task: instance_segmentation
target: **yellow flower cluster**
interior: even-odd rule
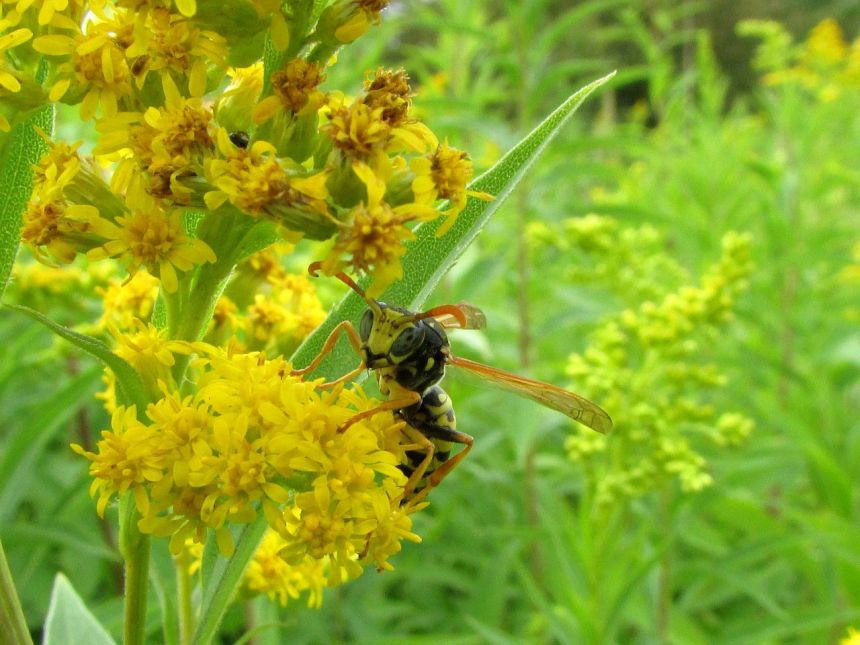
[[[239,266],[216,306],[215,315],[204,340],[213,345],[230,346],[239,351],[261,351],[269,355],[290,355],[298,346],[325,318],[325,312],[317,295],[315,286],[305,274],[287,272],[280,262],[280,256],[286,254],[289,245],[282,243],[253,255]]]
[[[765,73],[763,80],[766,85],[797,85],[811,92],[822,101],[833,101],[847,90],[860,88],[860,36],[850,43],[846,42],[842,29],[836,20],[828,17],[814,27],[804,43],[795,44],[791,35],[783,26],[774,21],[750,20],[740,23],[738,29],[742,35],[756,37],[761,40],[754,61],[756,67]]]
[[[349,424],[351,417],[378,404],[358,388],[326,387],[320,380],[309,382],[291,374],[291,366],[281,358],[269,360],[258,354],[232,354],[197,342],[192,349],[201,354],[194,366],[198,375],[195,395],[184,396],[162,384],[163,396],[147,408],[145,421],[138,420],[135,408],[117,407],[93,453],[73,445],[74,450],[91,460],[92,494],[98,497],[98,510],[101,515],[114,495],[132,492],[140,515],[139,529],[157,536],[170,536],[171,551],[179,553],[187,539],[202,543],[207,529],[214,529],[221,551],[228,556],[234,548],[228,525],[251,522],[260,511],[281,540],[276,555],[292,566],[322,566],[327,572],[327,585],[339,584],[362,573],[362,562],[373,561],[377,567],[390,568],[387,558],[400,549],[401,539],[419,540],[411,531],[410,508],[399,506],[406,478],[398,468],[408,448],[399,421],[388,411]],[[165,344],[147,354],[165,365],[173,352],[193,350]]]
[[[553,234],[539,227],[530,231],[535,244],[555,244],[567,255],[576,253],[585,269],[575,269],[570,277],[602,283],[629,307],[604,322],[589,338],[586,352],[570,355],[567,371],[578,389],[615,412],[612,440],[595,433],[578,430],[565,442],[570,459],[587,464],[599,503],[608,504],[621,498],[639,496],[676,479],[684,491],[696,492],[712,484],[706,461],[690,436],[702,436],[715,445],[731,447],[742,444],[753,428],[752,420],[733,412],[718,414],[701,393],[721,387],[727,379],[708,358],[708,348],[719,339],[719,331],[731,317],[736,297],[743,290],[752,268],[750,254],[751,242],[749,236],[730,232],[723,237],[721,258],[694,284],[686,271],[666,253],[663,237],[651,226],[626,227],[610,217],[593,215],[564,222],[561,230]]]
[[[411,113],[412,92],[405,72],[380,70],[367,78],[363,94],[353,99],[321,88],[337,48],[363,34],[388,3],[381,0],[337,0],[303,18],[270,0],[231,0],[222,10],[243,9],[241,24],[226,23],[208,3],[116,0],[112,2],[19,3],[0,23],[0,51],[26,46],[51,61],[47,95],[35,89],[24,99],[80,104],[81,119],[96,121],[95,161],[81,158],[76,149],[57,142],[42,163],[41,181],[33,188],[22,237],[42,259],[68,263],[80,252],[92,259],[116,258],[133,274],[143,266],[171,294],[191,288],[195,268],[223,257],[232,259],[237,241],[254,225],[274,222],[289,241],[302,237],[332,240],[322,268],[329,275],[347,268],[373,275],[372,296],[403,275],[399,260],[416,224],[445,216],[440,235],[451,227],[471,196],[489,200],[490,196],[465,189],[474,171],[466,154],[443,143]],[[262,64],[231,68],[234,59],[248,60],[247,36],[271,26],[272,43],[292,53],[265,80]],[[26,94],[26,69],[0,68],[0,91]],[[193,234],[191,220],[206,217]]]

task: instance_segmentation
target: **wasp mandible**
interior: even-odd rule
[[[469,370],[488,382],[555,410],[596,431],[606,433],[613,427],[609,415],[597,405],[578,395],[553,385],[521,376],[453,355],[446,333],[447,329],[483,329],[487,324],[482,310],[466,303],[439,306],[423,312],[415,312],[372,299],[348,276],[341,272],[335,276],[357,293],[369,306],[362,316],[358,332],[350,321],[341,321],[331,333],[320,352],[307,367],[293,371],[297,375],[313,371],[335,346],[340,334],[344,333],[361,360],[357,368],[331,383],[346,381],[367,368],[376,374],[380,393],[388,399],[375,407],[357,414],[341,429],[384,410],[393,410],[405,423],[404,431],[419,449],[407,451],[407,463],[400,466],[408,478],[401,503],[418,503],[462,461],[473,447],[473,437],[457,430],[452,400],[439,384],[448,365]],[[309,273],[315,277],[322,263],[316,262],[309,266]],[[464,448],[451,458],[453,444],[462,444]]]

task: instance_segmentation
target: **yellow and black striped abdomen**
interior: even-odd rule
[[[434,445],[433,456],[421,479],[415,486],[414,492],[420,492],[426,485],[428,479],[437,469],[449,459],[454,443],[462,443],[456,428],[456,419],[452,403],[447,393],[439,385],[434,385],[424,393],[420,402],[398,412],[408,425],[418,431]],[[407,462],[399,467],[408,478],[416,471],[426,457],[426,451],[412,450],[406,452]]]

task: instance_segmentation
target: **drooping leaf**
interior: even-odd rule
[[[495,200],[488,202],[472,198],[450,231],[440,238],[435,235],[441,222],[437,220],[420,227],[413,242],[407,245],[407,252],[403,259],[404,278],[390,287],[379,300],[411,308],[420,307],[445,274],[475,238],[490,218],[498,209],[522,177],[586,98],[613,77],[614,73],[597,80],[582,88],[563,103],[491,168],[471,183],[469,189],[489,193],[495,196]],[[320,350],[331,331],[342,320],[356,321],[366,306],[355,293],[349,293],[334,309],[327,318],[302,345],[293,356],[293,362],[300,366],[308,364]],[[359,362],[347,342],[340,342],[329,359],[323,362],[316,374],[332,377],[346,373]]]
[[[140,377],[130,364],[120,357],[113,353],[109,347],[99,339],[76,332],[53,321],[42,314],[30,308],[18,305],[5,305],[10,309],[24,313],[47,327],[59,336],[100,360],[113,371],[116,377],[117,397],[119,402],[128,405],[133,404],[137,406],[138,413],[142,413],[148,402],[145,389]]]
[[[68,419],[78,412],[81,400],[92,392],[101,371],[98,367],[94,366],[67,383],[53,395],[50,401],[41,406],[32,417],[28,419],[28,427],[33,430],[27,433],[18,432],[8,436],[0,460],[0,522],[6,522],[13,518],[14,512],[22,498],[32,486],[40,485],[31,478],[37,476],[34,466],[42,452],[59,431],[63,430]]]

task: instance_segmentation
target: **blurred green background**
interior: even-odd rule
[[[860,625],[860,543],[857,475],[860,471],[860,110],[860,9],[854,1],[602,0],[393,1],[380,26],[349,48],[329,74],[329,86],[360,88],[356,70],[402,65],[414,80],[416,109],[433,129],[486,168],[578,87],[617,68],[616,80],[584,106],[433,296],[430,305],[467,300],[487,311],[488,330],[454,335],[455,353],[571,388],[607,408],[617,425],[605,440],[534,404],[451,376],[446,385],[456,404],[460,428],[477,439],[472,455],[431,495],[432,505],[415,518],[422,545],[406,544],[391,573],[371,574],[327,594],[321,611],[307,609],[301,599],[281,610],[264,599],[253,601],[263,643],[837,643]],[[97,402],[78,404],[100,388],[100,368],[19,315],[0,317],[0,461],[0,528],[30,624],[41,625],[54,572],[64,570],[106,625],[117,630],[121,617],[115,538],[95,514],[85,463],[68,449],[69,441],[91,444],[108,421]],[[66,322],[98,316],[98,301],[18,278],[11,296]],[[242,607],[236,607],[226,633],[241,634]]]

